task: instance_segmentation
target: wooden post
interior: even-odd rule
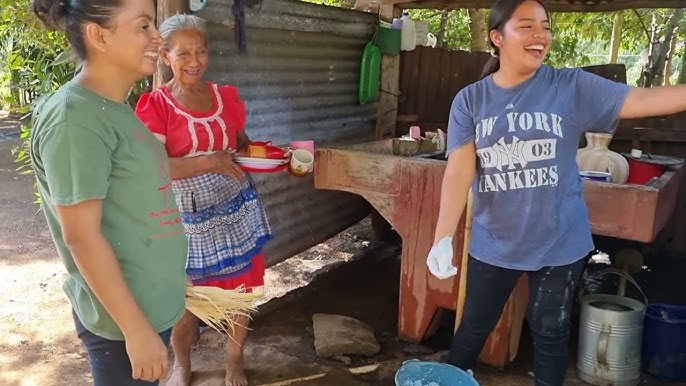
[[[460,324],[462,318],[466,296],[466,288],[468,271],[469,249],[473,218],[473,195],[470,187],[465,210],[465,217],[464,240],[462,247],[461,264],[458,274],[459,276],[459,282],[458,295],[456,309],[456,317],[454,330],[456,331]]]
[[[190,13],[189,0],[157,0],[157,25],[161,24],[167,18],[176,14],[186,13]]]
[[[613,24],[613,28],[610,43],[610,54],[608,59],[610,63],[614,64],[618,63],[618,55],[621,41],[621,37],[623,26],[624,18],[624,14],[621,10],[615,14]]]
[[[395,137],[396,122],[398,113],[398,97],[400,92],[399,87],[400,55],[383,55],[381,68],[380,91],[380,97],[377,115],[376,134],[376,139],[385,139]],[[394,17],[397,17],[396,12],[397,10],[393,4],[381,4],[379,14],[381,20],[391,22]]]
[[[380,93],[380,99],[377,112],[377,118],[375,136],[376,140],[386,139],[395,137],[398,104],[399,86],[399,77],[400,55],[389,56],[383,54],[381,66]],[[393,234],[392,226],[379,213],[376,209],[373,209],[371,216],[375,239],[381,241],[389,239]],[[390,23],[396,15],[396,9],[393,4],[384,4],[379,7],[379,18]]]
[[[158,26],[169,17],[177,14],[190,12],[188,0],[157,0],[157,24]],[[161,86],[164,81],[165,75],[169,70],[165,68],[162,64],[159,64],[157,73],[153,77],[153,89],[156,89]]]

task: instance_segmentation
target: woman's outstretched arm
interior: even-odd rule
[[[641,87],[635,87],[630,90],[620,111],[619,117],[623,119],[637,118],[659,116],[673,114],[686,110],[686,85],[679,85],[675,86],[666,86],[645,88]]]

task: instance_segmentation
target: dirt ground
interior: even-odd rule
[[[32,191],[33,177],[16,173],[10,149],[16,145],[16,141],[0,142],[0,291],[3,298],[0,309],[0,384],[9,386],[30,385],[74,385],[85,384],[88,364],[74,335],[67,301],[61,289],[65,271],[57,257],[42,214],[37,212]]]
[[[0,386],[78,386],[90,384],[89,369],[86,355],[75,335],[68,302],[61,288],[66,274],[57,256],[42,213],[38,211],[32,191],[33,176],[17,174],[11,151],[19,142],[15,139],[0,141],[0,295]],[[272,318],[283,318],[277,310],[283,302],[296,300],[298,296],[292,291],[304,287],[317,276],[351,260],[361,258],[370,247],[368,221],[357,225],[340,235],[268,270],[266,278],[265,303],[260,308],[260,314],[272,314]],[[265,330],[268,346],[261,348],[259,338],[248,348],[249,356],[261,350],[265,353],[257,356],[272,356],[275,342],[282,342],[290,348],[289,338],[279,333],[272,334]],[[215,361],[219,369],[221,360],[214,358],[222,355],[222,350],[215,347],[201,347],[198,351],[199,359],[194,362],[200,370],[213,368]],[[2,127],[4,138],[16,138],[15,132],[8,126]]]
[[[268,270],[265,302],[256,317],[246,350],[246,363],[251,385],[392,386],[394,373],[403,360],[419,355],[437,359],[446,347],[451,327],[448,321],[424,347],[399,342],[395,335],[397,307],[397,280],[399,273],[398,244],[377,244],[372,239],[369,220],[365,219],[331,240]],[[61,289],[65,272],[56,254],[42,214],[37,211],[32,192],[33,176],[17,175],[10,151],[17,143],[11,134],[0,140],[0,295],[0,386],[82,386],[90,384],[89,367],[85,353],[74,334],[68,303]],[[373,327],[382,346],[381,353],[371,358],[351,357],[349,364],[333,360],[317,358],[314,352],[311,315],[318,312],[340,314],[360,319]],[[531,346],[525,332],[518,360],[504,371],[481,367],[475,370],[482,386],[516,386],[534,384],[528,374],[531,362]],[[221,339],[207,339],[205,344],[193,353],[194,386],[223,386]],[[574,372],[571,359],[567,385],[581,385]],[[648,377],[640,384],[657,386],[662,384]],[[11,129],[0,127],[6,135]]]

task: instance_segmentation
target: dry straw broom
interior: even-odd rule
[[[238,317],[243,316],[250,318],[250,312],[256,311],[256,301],[263,296],[257,293],[246,292],[244,287],[240,287],[234,290],[226,290],[216,287],[187,285],[186,290],[186,309],[212,328],[216,330],[227,334],[231,337]]]

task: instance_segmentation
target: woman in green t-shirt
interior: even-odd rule
[[[46,99],[35,110],[31,141],[31,153],[45,214],[53,239],[69,275],[64,288],[72,305],[77,334],[88,350],[95,386],[157,385],[158,380],[166,377],[168,362],[167,349],[171,328],[183,315],[185,307],[185,264],[187,243],[171,188],[168,162],[165,149],[138,119],[126,101],[130,89],[136,81],[155,72],[161,38],[155,27],[155,6],[153,0],[33,0],[33,10],[48,28],[65,30],[72,49],[82,61],[82,67],[76,77]]]

